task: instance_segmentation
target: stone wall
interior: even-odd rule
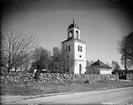
[[[24,84],[30,82],[35,82],[50,83],[71,83],[75,82],[86,83],[90,83],[97,82],[99,80],[108,80],[112,79],[115,80],[119,79],[117,77],[117,75],[108,75],[92,74],[83,74],[81,75],[77,74],[79,75],[73,74],[67,74],[51,73],[40,73],[42,74],[38,75],[38,78],[34,78],[34,74],[23,72],[10,72],[12,73],[8,73],[10,74],[6,76],[1,76],[1,83],[4,84]]]
[[[91,83],[96,82],[100,80],[118,80],[118,76],[117,75],[105,74],[86,74],[88,75],[84,75],[85,79]],[[84,81],[85,81],[85,80],[84,79]]]
[[[0,76],[1,83],[4,84],[19,84],[29,82],[33,82],[34,81],[33,76],[34,75],[26,72],[10,72],[8,75],[4,76]]]
[[[133,73],[130,73],[126,75],[127,79],[129,80],[133,80]]]

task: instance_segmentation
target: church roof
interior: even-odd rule
[[[76,27],[74,28],[79,28],[77,24],[76,25],[74,20],[73,18],[73,23],[68,26],[68,29],[72,28]]]
[[[105,68],[112,69],[112,68],[102,62],[98,59],[99,60],[95,62],[90,65],[89,67],[96,67]]]
[[[68,39],[61,42],[62,43],[72,40],[73,40],[83,43],[87,43],[79,39],[71,38],[72,39]]]
[[[70,24],[68,27],[68,29],[76,27],[76,28],[80,28],[76,25],[78,24]]]

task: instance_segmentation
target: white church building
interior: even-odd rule
[[[77,25],[77,23],[76,25],[73,19],[73,23],[69,25],[68,29],[67,30],[67,39],[62,42],[62,49],[64,53],[65,58],[66,57],[70,57],[73,58],[74,62],[74,64],[72,68],[74,74],[81,74],[86,72],[86,42],[82,41],[80,38],[80,29]]]

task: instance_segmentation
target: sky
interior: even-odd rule
[[[116,61],[120,64],[122,64],[120,60],[121,56],[118,50],[118,43],[122,38],[124,36],[129,34],[133,29],[133,23],[131,15],[124,6],[119,4],[119,0],[64,0],[13,0],[12,2],[6,3],[5,3],[3,7],[2,18],[1,27],[2,25],[2,33],[6,32],[7,30],[11,28],[12,29],[21,30],[26,33],[34,33],[37,37],[39,44],[38,46],[40,46],[52,51],[52,48],[56,46],[60,47],[62,41],[67,39],[67,29],[70,24],[72,24],[72,20],[74,17],[76,24],[79,26],[81,33],[79,38],[87,43],[87,55],[86,59],[90,61],[92,60],[95,61],[99,59],[100,60],[105,63],[107,62],[111,65],[111,61]]]

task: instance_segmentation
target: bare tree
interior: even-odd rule
[[[33,61],[32,65],[34,69],[35,68],[39,70],[46,69],[50,68],[49,67],[50,58],[51,54],[50,56],[50,51],[47,51],[49,50],[42,48],[44,47],[40,47],[36,48],[32,53],[32,57]]]
[[[90,61],[90,65],[95,62],[92,60]]]
[[[64,56],[63,52],[62,54],[61,58],[62,56],[61,61],[61,68],[64,73],[67,73],[65,72],[73,74],[74,73],[73,69],[74,63],[75,65],[75,61],[73,57],[73,56],[70,55],[66,57],[67,56]]]
[[[67,73],[65,72],[72,73],[73,73],[73,70],[74,60],[72,56],[66,56],[65,53],[62,52],[58,47],[54,47],[53,50],[53,62],[55,65],[56,68],[57,66],[58,72],[63,73]]]
[[[106,65],[110,67],[110,65],[106,60]]]
[[[51,61],[52,70],[50,71],[54,72],[52,71],[56,72],[54,71],[58,72],[61,72],[61,62],[62,58],[61,51],[58,47],[54,47],[53,50],[52,63]]]
[[[4,40],[2,40],[2,61],[7,67],[8,72],[10,72],[10,71],[13,67],[15,67],[13,68],[18,67],[26,63],[28,62],[25,62],[28,57],[27,57],[30,50],[36,46],[37,45],[36,40],[36,36],[33,34],[29,34],[31,35],[26,34],[21,31],[22,32],[18,32],[15,30],[9,30],[8,32],[3,35],[4,36]]]
[[[113,69],[119,70],[120,68],[119,63],[115,61],[112,61],[112,65]]]
[[[90,63],[87,59],[86,61],[86,67],[89,67],[90,65]]]
[[[129,66],[133,65],[133,32],[131,32],[128,36],[124,36],[123,38],[119,43],[119,48],[118,49],[121,55],[121,59],[122,63],[124,66],[126,71],[127,71],[127,67],[131,67]]]

